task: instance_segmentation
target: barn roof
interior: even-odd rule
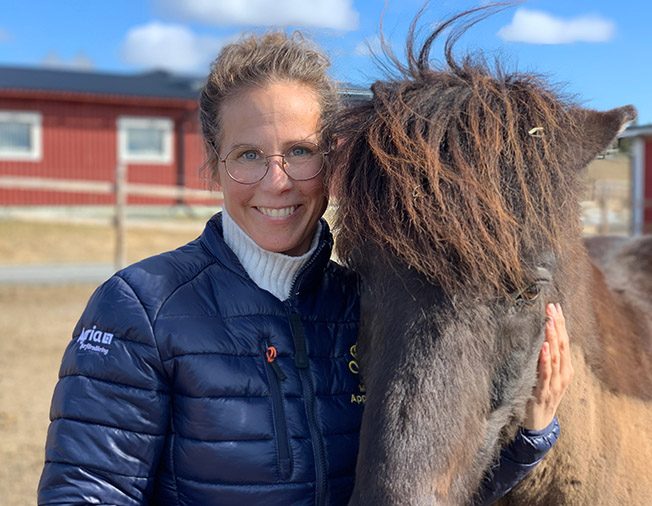
[[[172,74],[165,71],[154,71],[136,74],[124,74],[42,68],[14,67],[0,67],[0,89],[13,89],[39,91],[75,93],[93,95],[109,95],[166,98],[195,100],[203,83],[200,79]]]
[[[190,100],[195,101],[204,82],[203,78],[175,74],[161,70],[157,70],[134,74],[127,74],[31,67],[0,67],[0,90],[17,90],[89,95],[143,97],[162,99]],[[348,100],[357,101],[370,97],[369,89],[346,83],[340,83],[341,94]]]
[[[642,125],[630,126],[618,136],[622,138],[635,137],[647,137],[652,136],[652,123],[647,125]]]

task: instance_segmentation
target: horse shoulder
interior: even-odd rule
[[[652,235],[635,238],[613,237],[592,238],[586,241],[588,251],[593,261],[590,283],[591,304],[597,327],[595,334],[598,344],[596,361],[599,365],[596,372],[612,391],[635,396],[644,399],[652,399]]]

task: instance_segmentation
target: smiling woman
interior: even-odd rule
[[[95,502],[105,504],[345,504],[352,490],[362,405],[359,375],[349,368],[358,328],[357,277],[330,260],[332,238],[325,221],[320,219],[328,203],[323,177],[326,141],[320,134],[322,119],[336,109],[337,93],[326,73],[329,61],[303,37],[274,33],[260,37],[251,37],[225,47],[215,61],[199,101],[208,168],[224,195],[224,211],[212,217],[200,238],[176,250],[130,266],[107,281],[93,295],[66,350],[52,405],[45,466],[40,484],[39,504]],[[98,334],[99,344],[87,339]],[[100,342],[110,334],[110,344]]]

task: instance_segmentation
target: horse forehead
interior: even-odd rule
[[[557,255],[551,250],[547,248],[544,248],[539,251],[535,251],[524,255],[525,259],[525,262],[530,269],[534,277],[538,278],[543,276],[544,278],[546,273],[553,273],[557,264]]]

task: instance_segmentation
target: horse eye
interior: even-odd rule
[[[516,302],[527,303],[532,303],[538,298],[541,293],[541,286],[537,283],[533,283],[520,292],[518,294],[516,298]]]

